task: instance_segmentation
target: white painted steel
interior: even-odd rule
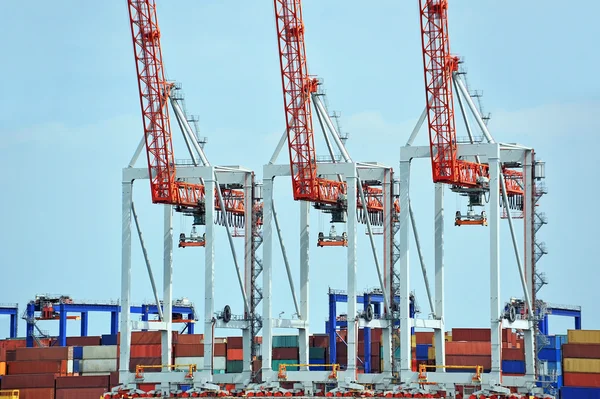
[[[356,227],[356,213],[357,209],[356,200],[357,202],[356,194],[358,177],[354,173],[346,175],[347,191],[347,203],[348,215],[347,224],[348,246],[347,251],[348,255],[347,264],[347,317],[348,321],[347,326],[347,365],[346,370],[350,373],[355,373],[357,368],[356,362],[357,354],[357,337],[358,333],[357,328],[357,299],[356,279],[357,271],[356,250],[357,246]]]
[[[490,244],[490,307],[491,329],[491,369],[490,376],[496,381],[501,381],[501,342],[500,285],[500,243],[499,239],[500,229],[500,205],[499,201],[500,185],[500,153],[499,146],[495,145],[495,150],[488,153],[489,167],[489,218]]]
[[[214,233],[215,229],[214,222],[214,208],[215,190],[214,171],[213,167],[209,167],[211,178],[205,180],[205,215],[206,220],[205,231],[206,236],[204,249],[205,253],[205,277],[204,300],[204,363],[201,368],[202,374],[209,381],[211,381],[212,371],[214,327],[213,329],[214,309]]]
[[[443,202],[444,196],[444,186],[441,184],[435,184],[434,224],[435,228],[434,237],[435,247],[434,251],[435,255],[435,307],[434,309],[435,319],[440,322],[440,326],[434,330],[434,334],[436,353],[436,365],[445,365],[445,310],[444,306],[445,298],[444,254],[444,206]]]
[[[411,370],[411,341],[409,312],[410,300],[409,273],[409,245],[408,241],[409,233],[409,196],[410,166],[411,156],[406,154],[405,150],[411,147],[403,147],[401,150],[399,170],[400,176],[399,182],[400,188],[400,212],[399,219],[400,227],[399,232],[400,240],[400,379],[405,382]]]
[[[300,238],[300,311],[298,315],[299,319],[309,322],[309,289],[310,253],[309,249],[310,243],[310,203],[303,201],[299,203],[300,211],[300,224],[299,228]],[[308,322],[306,328],[299,329],[299,356],[300,364],[309,364],[309,333]],[[309,370],[305,367],[302,367],[302,370]]]
[[[273,181],[275,174],[269,173],[271,168],[265,165],[263,176],[263,257],[263,269],[262,273],[263,281],[263,315],[263,332],[262,355],[262,380],[268,381],[272,374],[271,366],[272,362],[272,335],[273,325],[271,292],[272,270],[272,231],[273,209],[272,205]],[[289,167],[287,169],[289,174]]]
[[[125,175],[125,168],[122,184],[122,257],[121,262],[122,266],[121,275],[121,295],[120,302],[121,310],[120,315],[121,319],[120,324],[120,359],[119,380],[122,384],[131,382],[129,370],[131,327],[130,301],[131,289],[131,213],[132,199],[133,179],[126,180]]]
[[[163,264],[164,269],[163,274],[163,321],[165,324],[165,329],[161,331],[161,344],[162,364],[166,365],[170,364],[172,357],[172,283],[173,267],[172,263],[173,249],[173,230],[172,226],[173,210],[172,206],[168,205],[163,205],[164,211],[164,241]],[[164,368],[163,371],[168,371],[168,368]]]

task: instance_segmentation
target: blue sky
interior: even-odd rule
[[[5,192],[2,210],[3,283],[0,302],[19,302],[21,310],[36,293],[65,293],[77,299],[118,299],[120,291],[121,174],[142,135],[142,128],[126,1],[88,2],[61,0],[29,7],[7,1],[0,3],[0,32],[4,38],[2,72],[4,95],[0,97],[0,146]],[[449,13],[452,52],[464,58],[471,88],[484,91],[484,109],[493,114],[489,126],[496,140],[531,145],[546,163],[548,194],[540,203],[550,222],[539,232],[549,251],[539,264],[551,282],[539,295],[550,302],[583,305],[583,328],[600,328],[600,312],[597,307],[598,265],[594,202],[599,193],[591,171],[598,159],[594,145],[600,124],[600,84],[593,69],[600,61],[592,40],[600,34],[594,19],[600,6],[588,0],[575,7],[557,2],[550,7],[513,0],[503,2],[452,0]],[[199,115],[202,134],[208,137],[207,155],[212,164],[249,166],[262,178],[262,165],[267,162],[285,125],[272,1],[158,1],[165,67],[169,78],[183,83],[189,112]],[[350,132],[349,151],[355,160],[381,162],[397,169],[400,146],[404,144],[425,102],[417,1],[304,0],[308,69],[323,79],[332,110],[341,111],[343,130]],[[446,263],[447,289],[446,326],[489,326],[488,236],[484,229],[453,228],[452,214],[467,205],[447,190]],[[345,288],[345,251],[321,249],[311,244],[311,331],[322,332],[327,312],[326,287]],[[415,164],[411,189],[428,268],[433,268],[433,187],[428,162]],[[174,291],[195,301],[202,315],[204,253],[200,249],[174,252]],[[159,274],[162,261],[162,207],[151,204],[147,181],[135,184],[135,198],[155,272]],[[237,314],[242,307],[231,260],[224,232],[219,228],[217,247],[217,310],[230,303]],[[298,204],[293,203],[289,181],[278,181],[275,195],[293,268],[298,271]],[[507,226],[502,225],[502,300],[522,294]],[[274,314],[284,311],[290,316],[293,307],[279,251],[275,246]],[[140,302],[152,296],[139,245],[134,238],[134,300]],[[359,241],[359,290],[378,283],[366,235]],[[427,301],[413,250],[411,279],[422,308],[427,311]],[[90,333],[109,333],[108,318],[93,315]],[[313,212],[311,234],[328,228],[328,220]],[[553,320],[551,330],[558,333],[571,326],[570,321]],[[184,145],[175,137],[176,158],[185,158]],[[0,337],[8,335],[8,319],[0,316]],[[69,322],[69,335],[77,334],[77,322]],[[42,328],[56,332],[57,325],[47,321]],[[175,215],[175,234],[180,232],[181,217]],[[317,154],[325,154],[324,142],[317,142]],[[426,144],[426,133],[423,129],[417,143]]]

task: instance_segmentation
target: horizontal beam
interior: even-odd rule
[[[214,170],[220,184],[244,184],[247,176],[251,171],[244,169],[237,170],[233,169],[219,169],[219,167],[189,166],[178,166],[176,172],[176,177],[187,179],[193,178],[212,179],[212,170]],[[123,168],[123,181],[128,182],[136,180],[148,179],[148,168]]]
[[[502,322],[502,326],[503,328],[512,329],[529,330],[533,328],[533,323],[527,320],[515,320],[517,321],[511,323],[508,319],[503,319]]]
[[[137,330],[165,331],[170,330],[167,325],[167,323],[163,322],[136,321],[132,321],[131,324],[132,325],[132,329]]]
[[[354,176],[357,168],[359,172],[359,177],[363,180],[379,180],[383,182],[386,170],[389,170],[393,168],[375,163],[362,163],[358,164],[354,163],[317,163],[317,174],[324,176],[335,176],[339,175],[344,176]],[[269,164],[263,166],[263,173],[266,178],[281,177],[290,176],[291,171],[289,165],[285,164],[279,164],[275,165]]]
[[[416,318],[414,319],[410,319],[411,328],[412,327],[419,328],[438,329],[442,329],[443,325],[441,320],[431,319],[422,319]]]
[[[472,385],[473,383],[472,379],[475,374],[474,370],[473,372],[454,372],[450,373],[438,372],[427,372],[427,381],[431,382],[435,382],[439,384],[447,384]],[[532,381],[522,376],[502,376],[502,385],[507,386],[519,386],[524,387]],[[419,372],[410,372],[408,373],[402,373],[402,381],[406,383],[410,382],[414,383],[418,381]],[[489,373],[482,373],[481,375],[483,387],[489,386],[491,380],[498,383]]]
[[[480,156],[482,163],[488,163],[487,154],[495,154],[495,148],[497,144],[482,144],[458,144],[458,149],[457,156]],[[524,161],[525,153],[530,149],[509,147],[504,147],[500,143],[500,156],[501,162],[510,163],[523,163]],[[401,147],[400,156],[401,154],[401,160],[409,160],[415,158],[430,158],[430,150],[429,146],[409,146],[407,147]]]
[[[117,305],[103,304],[62,304],[63,307],[66,313],[96,312],[121,312],[121,307]],[[144,310],[147,306],[148,314],[158,314],[158,310],[156,305],[144,305],[140,306],[130,306],[130,313],[137,314],[142,314],[146,312]],[[185,314],[190,314],[194,313],[194,308],[191,306],[172,306],[172,313]],[[36,311],[40,311],[42,310],[36,307]],[[58,306],[54,308],[58,310]],[[0,309],[0,314],[2,313]]]
[[[226,323],[221,319],[217,319],[215,323],[215,328],[241,329],[243,330],[245,329],[249,329],[250,327],[250,322],[245,320],[232,320]]]

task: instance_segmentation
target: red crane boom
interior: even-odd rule
[[[138,81],[139,95],[143,121],[151,189],[153,203],[169,204],[187,208],[198,209],[205,196],[204,185],[189,183],[176,180],[176,169],[173,151],[172,138],[168,108],[168,100],[172,86],[165,78],[160,39],[161,34],[158,23],[155,0],[128,0],[128,5]],[[244,215],[243,191],[235,190],[222,190],[227,214]],[[220,209],[217,197],[214,204],[216,209]]]
[[[459,189],[481,187],[480,177],[489,178],[489,165],[457,159],[457,148],[452,89],[452,77],[454,72],[458,71],[458,57],[451,55],[448,33],[447,0],[420,0],[424,73],[425,77],[428,121],[433,181],[450,184]],[[514,177],[522,172],[511,171],[511,179],[507,186],[508,195],[523,195],[523,190],[515,181]]]

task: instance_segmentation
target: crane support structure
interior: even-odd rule
[[[144,131],[152,198],[153,203],[158,203],[177,206],[177,210],[201,212],[205,196],[204,185],[185,182],[176,180],[176,170],[168,106],[168,100],[173,84],[167,81],[165,77],[160,40],[160,35],[155,0],[128,0],[131,31],[133,42]],[[223,190],[223,196],[227,213],[244,216],[243,190]],[[215,195],[215,209],[220,210],[218,196]]]

